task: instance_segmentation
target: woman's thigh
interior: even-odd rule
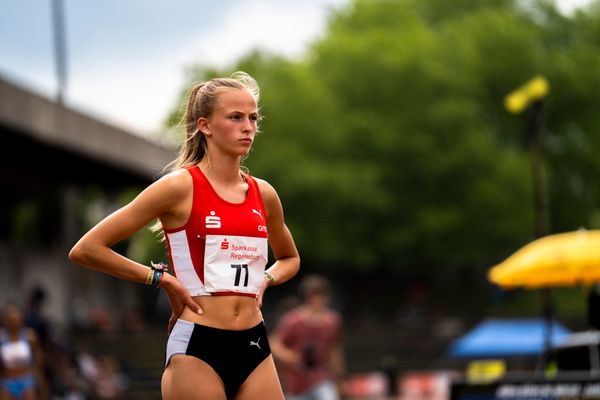
[[[277,374],[272,356],[271,355],[259,364],[256,368],[248,377],[240,388],[236,397],[236,400],[253,400],[257,399],[266,400],[284,400],[284,397],[279,379]]]
[[[177,400],[181,399],[198,400],[226,400],[223,382],[211,366],[196,357],[179,354],[175,354],[171,359],[163,374],[161,384],[162,398],[165,400]]]

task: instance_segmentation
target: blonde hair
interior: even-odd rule
[[[199,118],[206,118],[210,117],[214,110],[216,102],[221,94],[226,91],[232,89],[246,89],[252,94],[258,104],[260,93],[259,87],[255,79],[245,72],[237,71],[227,78],[216,78],[194,85],[190,90],[188,97],[187,106],[181,122],[184,128],[184,139],[180,148],[178,156],[174,161],[167,166],[168,169],[174,170],[195,165],[202,161],[206,155],[207,147],[206,138],[199,129],[198,124]]]
[[[192,166],[201,162],[207,154],[207,144],[205,136],[198,127],[198,119],[211,117],[220,94],[228,90],[235,89],[246,89],[252,94],[258,106],[260,95],[259,86],[253,77],[242,71],[238,71],[226,78],[216,78],[196,84],[190,89],[184,115],[180,122],[184,129],[184,139],[179,150],[178,157],[166,166],[165,170],[171,171]],[[164,240],[161,221],[157,220],[149,229],[158,234],[159,239]]]

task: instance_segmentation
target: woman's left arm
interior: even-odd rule
[[[298,272],[300,265],[300,258],[291,233],[285,224],[282,204],[274,188],[264,180],[257,180],[266,210],[267,222],[268,240],[276,261],[266,272],[275,280],[272,281],[266,274],[264,278],[264,283],[258,295],[258,302],[259,308],[262,307],[262,301],[265,290],[271,285],[276,285],[281,284],[289,280]]]

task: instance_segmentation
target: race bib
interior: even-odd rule
[[[264,270],[268,260],[268,243],[266,238],[220,235],[207,235],[205,241],[204,276],[204,284],[208,292],[231,292],[257,294],[264,281]]]

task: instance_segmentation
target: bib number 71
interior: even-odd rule
[[[242,278],[242,271],[244,274],[244,279],[243,286],[246,287],[248,286],[248,279],[249,281],[248,272],[248,264],[231,264],[231,268],[232,268],[236,269],[236,273],[235,277],[234,286],[240,286],[241,276]]]

